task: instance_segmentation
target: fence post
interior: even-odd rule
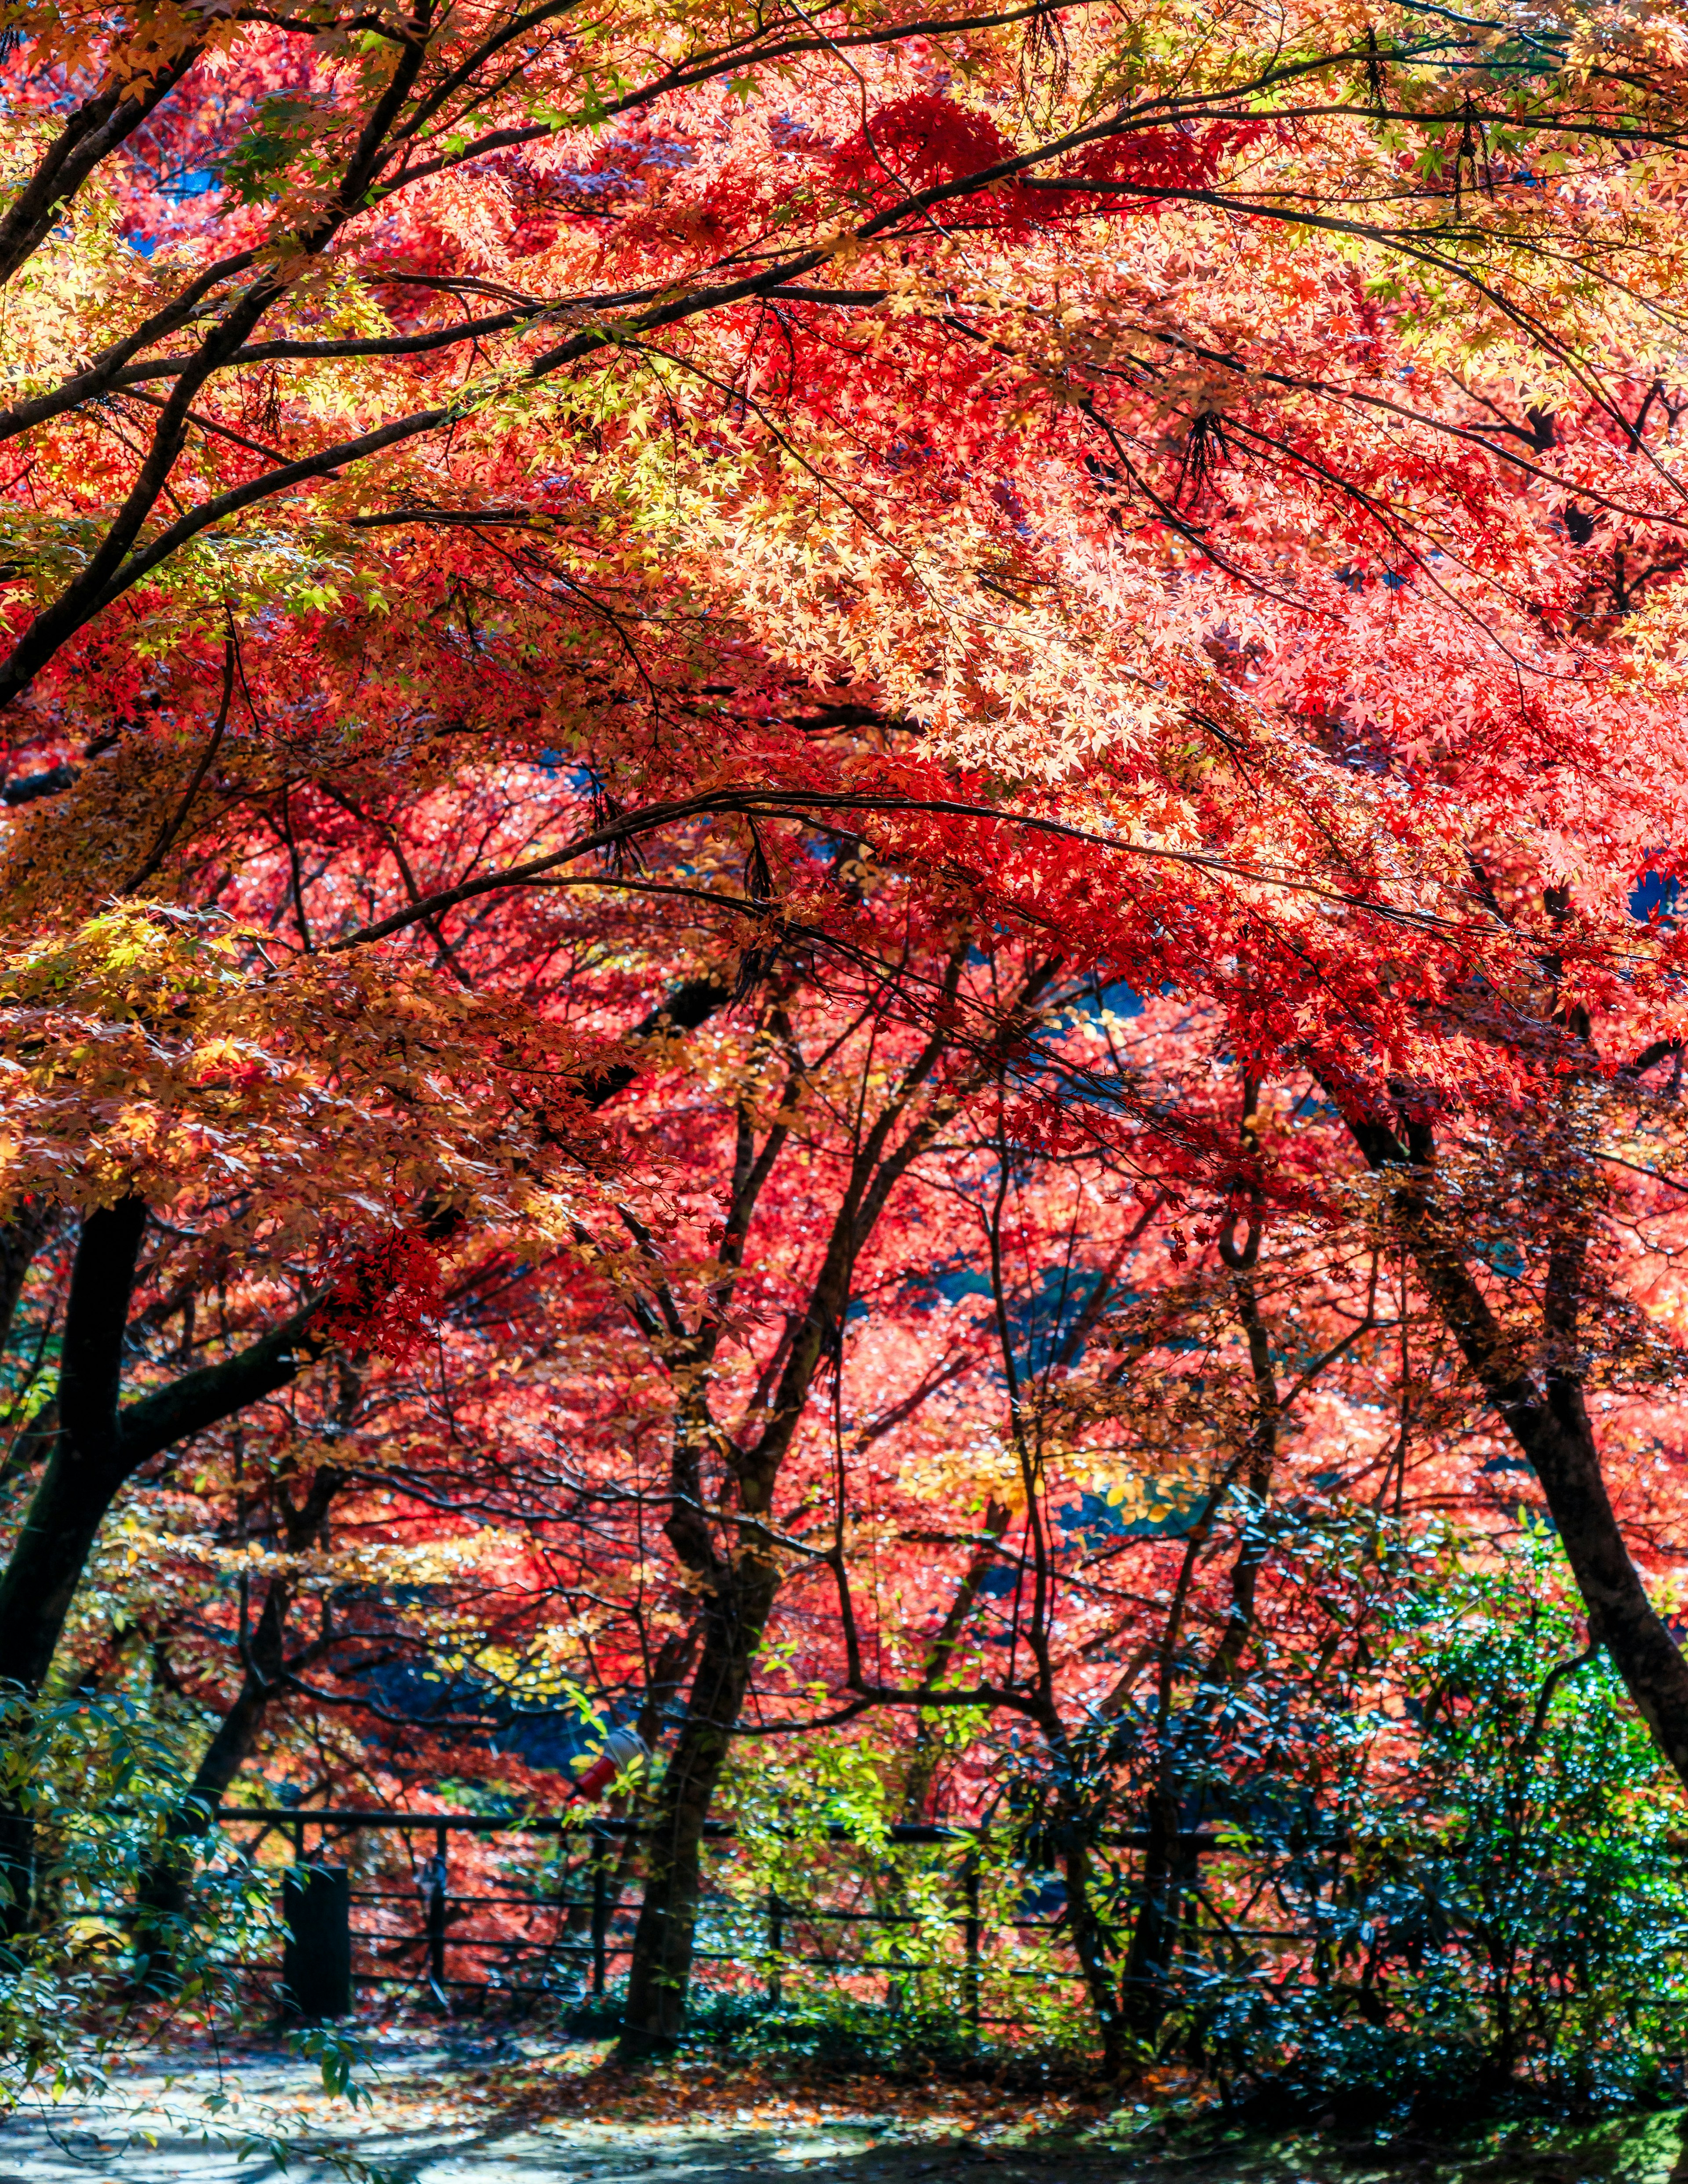
[[[981,1942],[980,1880],[978,1850],[976,1847],[968,1850],[962,1864],[961,1875],[966,1912],[965,1928],[966,1969],[964,1987],[966,2013],[975,2042],[978,2036],[980,2026],[980,1947]]]
[[[426,1908],[426,1935],[429,1982],[441,2007],[448,2010],[449,2006],[445,1983],[445,1949],[448,1906],[447,1883],[448,1864],[447,1858],[448,1830],[443,1823],[435,1829],[435,1856],[430,1867]]]
[[[318,1864],[293,1865],[285,1869],[283,1885],[284,1921],[283,1983],[284,2008],[309,2020],[347,2016],[352,2008],[349,1870],[321,1864],[320,1849]]]
[[[777,1888],[771,1888],[768,1901],[768,1923],[770,1963],[767,1986],[770,2002],[777,2006],[782,1999],[782,1981],[779,1961],[783,1944],[783,1907]]]
[[[609,1897],[608,1881],[608,1852],[610,1838],[601,1825],[594,1821],[588,1830],[592,1862],[591,1944],[592,1951],[592,1989],[595,1997],[602,1997],[605,1992]]]

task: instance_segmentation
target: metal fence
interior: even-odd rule
[[[285,1836],[292,1858],[277,1873],[287,1941],[280,1972],[292,2004],[311,2015],[342,2014],[356,1988],[388,1989],[445,2010],[465,1996],[603,1997],[629,1952],[638,1914],[639,1827],[633,1822],[369,1810],[235,1808],[217,1813],[225,1830],[256,1858],[268,1837]],[[781,1998],[788,1974],[817,1975],[853,1992],[878,1994],[933,1977],[972,2025],[1019,2021],[984,2008],[984,1986],[1028,1978],[1075,1983],[1079,1975],[1063,1944],[1059,1890],[1024,1880],[1018,1901],[981,1903],[982,1841],[976,1829],[908,1825],[887,1830],[885,1848],[869,1851],[842,1825],[805,1835],[802,1892],[744,1887],[745,1843],[733,1823],[710,1822],[704,1831],[714,1881],[700,1903],[695,1961],[715,1983]],[[817,1841],[835,1855],[816,1861]]]
[[[1606,2026],[1600,2042],[1647,2040],[1660,2059],[1680,2055],[1688,1995],[1688,1881],[1674,1837],[1646,1846],[1655,1863],[1628,1892],[1590,1894],[1590,1869],[1557,1847],[1513,1842],[1500,1864],[1455,1827],[1379,1846],[1334,1828],[1277,1846],[1210,1830],[1182,1833],[1167,1908],[1178,1992],[1206,2023],[1241,2021],[1266,1993],[1281,2012],[1318,2001],[1328,2014],[1378,2004],[1369,1968],[1383,1925],[1399,1928],[1401,1959],[1428,1919],[1442,1922],[1439,1977],[1474,2026],[1517,2019],[1521,1995],[1529,1999],[1536,2048],[1556,2053],[1561,2020]],[[647,1830],[631,1820],[365,1809],[236,1807],[216,1814],[236,1854],[235,1897],[276,1904],[229,1931],[221,1953],[308,2018],[343,2016],[360,1992],[444,2012],[550,1998],[574,2011],[605,2001],[632,1948]],[[897,1826],[868,1840],[845,1826],[738,1827],[719,1820],[705,1826],[705,1875],[696,1925],[695,1986],[744,1997],[889,2003],[974,2031],[1011,2027],[1063,2042],[1095,2030],[1048,1842],[961,1825]],[[1144,1834],[1110,1829],[1093,1840],[1107,1852],[1111,1900],[1128,1909],[1141,1884]]]

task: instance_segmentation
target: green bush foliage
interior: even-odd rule
[[[1207,1862],[1188,1900],[1169,2023],[1234,2088],[1275,2086],[1316,2104],[1418,2111],[1479,2100],[1595,2107],[1656,2095],[1669,2083],[1688,2008],[1688,1817],[1622,1686],[1569,1604],[1568,1580],[1552,1535],[1530,1530],[1504,1560],[1448,1537],[1398,1551],[1411,1579],[1390,1592],[1369,1650],[1372,1668],[1322,1702],[1288,1687],[1274,1694],[1279,1734],[1255,1737],[1250,1763],[1225,1774],[1217,1738],[1193,1801],[1234,1837],[1236,1852]],[[1259,1796],[1275,1764],[1316,1752],[1319,1765],[1280,1777],[1275,1799]]]

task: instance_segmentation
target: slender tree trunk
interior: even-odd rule
[[[281,1687],[285,1669],[284,1641],[290,1589],[284,1580],[272,1580],[249,1646],[242,1684],[203,1755],[192,1782],[168,1819],[162,1843],[148,1862],[136,1892],[135,1937],[136,1985],[161,1991],[170,1986],[180,1925],[187,1912],[192,1888],[195,1847],[213,1825],[216,1810],[256,1744],[272,1702]]]
[[[256,1625],[242,1646],[243,1673],[240,1690],[207,1747],[191,1785],[167,1820],[163,1841],[144,1871],[136,1897],[136,1979],[141,1985],[168,1986],[178,1925],[188,1906],[194,1862],[193,1846],[209,1830],[222,1799],[254,1747],[271,1705],[286,1689],[287,1675],[310,1652],[288,1661],[286,1628],[294,1587],[285,1577],[270,1580]],[[296,1505],[279,1484],[273,1490],[274,1517],[288,1553],[300,1555],[322,1540],[333,1501],[346,1480],[337,1466],[319,1466],[308,1490]],[[343,1360],[337,1422],[349,1427],[361,1394],[361,1377],[348,1362]]]
[[[661,1784],[649,1830],[645,1891],[633,1944],[621,2046],[624,2053],[635,2057],[674,2040],[682,2025],[695,1942],[704,1827],[749,1683],[754,1659],[777,1593],[779,1573],[772,1562],[747,1555],[730,1575],[722,1578],[707,1609],[702,1652],[677,1747]]]
[[[88,1557],[110,1505],[128,1479],[152,1457],[292,1381],[303,1353],[314,1356],[320,1346],[309,1331],[313,1304],[245,1351],[120,1407],[125,1329],[148,1212],[143,1202],[132,1195],[86,1217],[72,1265],[61,1351],[57,1433],[0,1581],[0,1687],[33,1702],[47,1680]],[[0,1801],[0,1934],[15,1934],[29,1924],[34,1884],[33,1826],[18,1805]]]
[[[1093,1864],[1090,1847],[1076,1836],[1063,1858],[1067,1903],[1067,1923],[1102,2042],[1104,2066],[1110,2077],[1117,2077],[1126,2066],[1128,2021],[1120,2006],[1109,1971],[1110,1945],[1091,1901],[1089,1886]]]
[[[1607,1492],[1597,1446],[1579,1388],[1564,1384],[1551,1390],[1543,1411],[1513,1432],[1540,1483],[1588,1615],[1591,1635],[1603,1645],[1669,1764],[1688,1786],[1688,1666],[1663,1618],[1654,1608],[1627,1548]]]
[[[108,1509],[125,1475],[107,1450],[78,1446],[62,1430],[58,1444],[47,1460],[0,1584],[0,1679],[36,1694],[47,1677],[86,1562]]]
[[[1580,1379],[1576,1328],[1585,1235],[1568,1233],[1551,1251],[1545,1315],[1551,1350],[1540,1373],[1529,1372],[1472,1275],[1436,1201],[1433,1143],[1427,1126],[1408,1125],[1405,1145],[1384,1125],[1349,1113],[1348,1128],[1374,1171],[1400,1177],[1394,1197],[1395,1215],[1427,1295],[1462,1351],[1474,1379],[1532,1467],[1560,1537],[1588,1617],[1591,1638],[1604,1646],[1668,1763],[1688,1786],[1688,1663],[1646,1593],[1613,1509]]]
[[[648,1751],[655,1751],[661,1739],[665,1713],[690,1669],[702,1631],[696,1616],[681,1630],[671,1635],[658,1650],[641,1707],[632,1726]],[[606,1889],[605,1929],[618,1916],[621,1896],[636,1876],[638,1848],[637,1835],[630,1832],[623,1837]],[[559,1928],[558,1941],[573,1943],[588,1930],[592,1908],[587,1902],[573,1901]],[[565,1887],[589,1875],[603,1852],[600,1843],[579,1866],[566,1872]],[[625,1818],[631,1799],[616,1799],[609,1808],[611,1817]]]
[[[1178,1802],[1174,1786],[1162,1782],[1148,1804],[1145,1846],[1138,1908],[1122,1980],[1121,2008],[1128,2025],[1140,2039],[1152,2039],[1158,2032],[1168,2008],[1185,1878],[1180,1857]]]
[[[50,1666],[84,1563],[109,1502],[126,1476],[118,1413],[123,1336],[146,1216],[144,1203],[132,1197],[89,1215],[84,1224],[70,1278],[60,1376],[58,1435],[0,1581],[0,1680],[38,1692]]]

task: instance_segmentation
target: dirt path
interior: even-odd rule
[[[507,2054],[476,2067],[424,2042],[376,2049],[373,2106],[355,2114],[325,2097],[314,2070],[274,2056],[186,2057],[168,2077],[160,2069],[126,2075],[111,2101],[22,2113],[0,2126],[0,2184],[70,2184],[109,2177],[128,2184],[257,2184],[283,2176],[309,2184],[344,2175],[337,2150],[379,2171],[385,2184],[736,2184],[739,2179],[804,2179],[816,2184],[1128,2184],[1136,2165],[1117,2151],[1028,2138],[1027,2118],[1011,2106],[1000,2114],[939,2104],[915,2115],[775,2098],[733,2110],[699,2093],[692,2120],[682,2085],[666,2115],[593,2113],[593,2091],[581,2081],[597,2054]],[[244,2134],[257,2141],[285,2136],[292,2143],[285,2170],[263,2144],[240,2144]]]
[[[961,2146],[889,2144],[868,2131],[827,2126],[724,2131],[718,2127],[570,2121],[522,2131],[491,2130],[466,2139],[441,2139],[423,2132],[365,2141],[358,2151],[395,2184],[731,2184],[745,2178],[805,2177],[820,2184],[956,2184],[962,2179],[1111,2180],[1122,2176],[1121,2164],[1022,2155],[1012,2159]],[[223,2184],[278,2177],[282,2173],[267,2154],[241,2161],[231,2149],[168,2131],[153,2144],[127,2142],[86,2114],[73,2123],[14,2122],[0,2131],[0,2184],[61,2184],[100,2177],[122,2178],[126,2184]],[[327,2161],[290,2161],[287,2176],[326,2180],[337,2172]]]
[[[0,2126],[0,2184],[264,2184],[283,2176],[306,2184],[348,2176],[347,2157],[387,2184],[732,2184],[752,2178],[820,2184],[1688,2184],[1680,2113],[1613,2118],[1578,2127],[1515,2125],[1479,2131],[1462,2147],[1347,2144],[1318,2129],[1260,2143],[1206,2142],[1201,2153],[1162,2140],[1155,2114],[1129,2108],[1106,2114],[1054,2097],[1029,2105],[1006,2092],[866,2080],[819,2089],[754,2069],[691,2059],[634,2080],[604,2069],[604,2045],[514,2041],[475,2048],[448,2036],[406,2034],[373,2042],[373,2101],[355,2113],[326,2097],[313,2069],[262,2048],[219,2059],[203,2051],[125,2075],[109,2102],[20,2114]],[[264,2141],[289,2141],[285,2168]]]
[[[513,2131],[494,2126],[469,2137],[426,2132],[370,2135],[356,2150],[394,2184],[735,2184],[741,2179],[802,2178],[825,2184],[1114,2184],[1129,2173],[1118,2159],[1055,2149],[1017,2150],[1011,2156],[961,2142],[900,2143],[867,2128],[830,2126],[723,2131],[718,2125],[595,2124],[571,2120]],[[267,2153],[241,2160],[231,2148],[164,2127],[152,2144],[122,2136],[86,2111],[74,2120],[16,2120],[0,2131],[0,2184],[71,2184],[72,2179],[122,2178],[125,2184],[220,2184],[275,2178],[283,2174]],[[328,2179],[337,2172],[325,2159],[290,2160],[286,2175],[297,2179]]]

